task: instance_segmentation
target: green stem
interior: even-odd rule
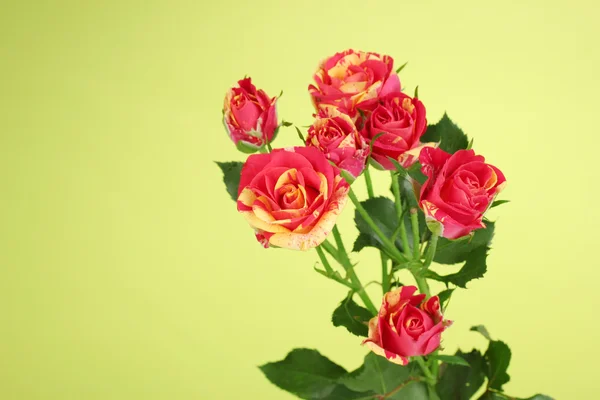
[[[426,278],[420,276],[418,271],[412,271],[413,276],[417,284],[420,293],[425,294],[428,299],[431,295],[430,290]]]
[[[330,279],[342,284],[355,291],[356,289],[352,284],[345,279],[341,277],[341,275],[335,271],[333,269],[329,263],[321,247],[319,245],[316,249],[318,255],[326,271],[322,271],[315,268],[315,270],[324,276]]]
[[[368,165],[363,172],[365,179],[367,190],[368,195],[369,199],[374,197],[374,193],[373,188],[371,177],[369,170],[369,169]]]
[[[413,260],[420,260],[420,234],[419,230],[418,211],[416,208],[411,208],[410,213],[412,229],[413,241]]]
[[[321,247],[331,255],[336,261],[340,262],[338,252],[336,248],[327,240],[326,240],[319,246]]]
[[[321,246],[316,246],[316,250],[321,261],[325,269],[329,274],[333,274],[334,272],[325,255]]]
[[[388,261],[388,257],[383,253],[385,252],[380,251],[381,264],[382,268],[382,282],[381,282],[383,293],[387,293],[390,289],[391,281],[391,277],[387,267]],[[373,186],[368,165],[364,172],[365,179],[367,190],[368,196],[371,200],[374,196]]]
[[[391,282],[391,275],[389,271],[388,270],[388,257],[382,252],[380,253],[381,257],[382,277],[382,290],[384,294],[388,292],[390,290]]]
[[[408,240],[407,233],[404,221],[400,191],[398,179],[393,172],[391,172],[392,186],[392,191],[394,195],[395,199],[395,207],[398,221],[400,228],[400,237],[405,255],[410,258],[410,253]]]
[[[437,378],[439,373],[439,364],[438,360],[434,359],[432,359],[432,363],[431,370],[432,374]],[[437,355],[438,353],[437,349],[433,354],[433,355]]]
[[[385,248],[395,261],[402,263],[409,261],[385,235],[376,224],[362,205],[356,196],[351,187],[348,194],[351,200],[355,204],[356,209],[366,222],[379,238],[383,244]]]
[[[354,270],[354,268],[349,259],[342,240],[341,236],[338,229],[336,224],[333,229],[333,233],[338,249],[338,254],[340,258],[340,262],[345,269],[347,274],[351,281],[353,285],[357,288],[357,292],[364,304],[369,310],[373,315],[377,315],[378,311],[370,299]]]
[[[431,264],[433,260],[436,251],[439,235],[435,233],[433,233],[430,240],[425,259],[424,264],[424,269],[428,268]]]
[[[433,386],[437,381],[437,379],[430,371],[422,357],[415,357],[411,358],[414,359],[420,367],[428,381],[429,384]]]

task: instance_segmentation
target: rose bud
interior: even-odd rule
[[[450,239],[456,239],[469,234],[473,231],[485,227],[482,221],[484,215],[496,196],[504,186],[506,182],[504,175],[498,168],[486,163],[484,157],[475,155],[474,150],[460,150],[453,154],[449,154],[441,149],[427,147],[421,151],[419,159],[422,166],[421,170],[428,178],[421,188],[419,204],[423,210],[429,225],[443,237]]]
[[[358,110],[370,110],[376,103],[378,97],[382,97],[390,93],[400,92],[400,82],[398,76],[393,71],[393,59],[389,56],[381,56],[377,53],[346,50],[331,57],[322,62],[314,76],[315,84],[308,87],[317,111],[322,107],[333,106],[345,110],[353,119],[357,117]]]
[[[266,144],[271,142],[278,125],[275,105],[277,97],[270,98],[263,90],[257,90],[249,77],[238,81],[238,87],[231,88],[227,93],[225,98],[223,112],[224,124],[229,136],[239,150],[248,153],[256,152]]]
[[[372,148],[371,161],[378,169],[397,170],[389,158],[396,159],[403,167],[408,167],[416,161],[420,151],[425,145],[420,142],[421,137],[427,129],[426,110],[422,103],[416,98],[412,98],[403,93],[394,93],[380,100],[367,120],[364,128],[361,133],[369,142],[375,138]]]
[[[440,307],[439,297],[434,296],[426,300],[426,294],[415,295],[417,288],[413,286],[404,286],[385,294],[379,314],[370,320],[368,338],[363,342],[370,350],[394,363],[402,365],[408,364],[410,357],[427,355],[439,348],[441,339],[441,333],[452,324],[452,321],[444,320]]]
[[[346,171],[355,178],[361,174],[365,167],[369,149],[364,139],[359,134],[351,118],[347,115],[334,108],[328,108],[320,111],[315,121],[308,131],[308,136],[306,141],[306,145],[315,147],[325,154],[326,157],[341,169]]]
[[[250,155],[242,168],[237,203],[238,210],[255,230],[256,236],[264,247],[274,246],[293,249],[306,250],[320,245],[330,233],[346,203],[349,185],[342,177],[338,168],[330,164],[323,153],[313,147],[295,147],[283,149],[277,149],[270,153]]]

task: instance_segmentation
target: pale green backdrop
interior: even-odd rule
[[[280,116],[301,126],[310,123],[312,110],[306,90],[319,59],[349,47],[391,54],[399,64],[410,61],[400,78],[409,93],[417,86],[433,123],[446,111],[475,139],[475,149],[505,171],[510,184],[501,197],[513,202],[493,210],[497,231],[486,277],[453,297],[447,316],[456,322],[444,337],[447,351],[485,346],[484,340],[467,329],[480,322],[514,349],[507,392],[524,397],[541,391],[561,399],[597,399],[598,317],[598,227],[600,221],[598,180],[599,9],[595,1],[327,1],[220,1],[3,1],[0,12],[0,399],[14,400],[292,399],[264,379],[256,365],[282,358],[293,347],[316,348],[350,370],[359,365],[365,352],[357,338],[329,323],[331,312],[346,291],[312,271],[317,254],[262,249],[226,194],[214,160],[243,160],[226,136],[220,120],[224,91],[247,73],[272,96],[284,90],[279,106]],[[355,255],[360,275],[376,277],[379,266],[374,250]],[[354,234],[351,205],[340,220],[348,245]],[[283,128],[276,145],[298,144],[295,132]],[[375,176],[378,194],[388,192],[387,173]],[[362,181],[356,190],[364,198]],[[372,287],[373,299],[381,295]]]

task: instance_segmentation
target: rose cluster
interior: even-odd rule
[[[244,165],[239,191],[238,208],[255,230],[257,238],[265,247],[273,246],[304,250],[317,246],[325,239],[346,202],[347,183],[339,176],[342,169],[355,179],[364,171],[368,162],[380,169],[395,170],[393,159],[407,167],[414,162],[422,145],[420,139],[427,127],[424,106],[420,101],[401,92],[400,80],[394,69],[393,58],[375,53],[346,50],[323,61],[314,76],[315,84],[308,87],[315,107],[314,121],[308,130],[305,146],[318,151],[299,148],[251,156]],[[238,86],[229,90],[226,96],[223,115],[228,134],[240,150],[250,152],[264,150],[274,138],[278,125],[276,113],[276,100],[254,86],[249,78],[238,81]]]
[[[482,218],[507,180],[499,169],[486,163],[484,157],[465,149],[449,153],[432,143],[422,140],[428,128],[425,107],[416,95],[412,97],[403,92],[392,57],[371,52],[348,50],[323,60],[314,75],[314,83],[308,87],[315,111],[302,146],[272,150],[271,144],[280,128],[276,110],[277,97],[271,97],[253,85],[250,78],[243,79],[226,94],[223,112],[223,120],[230,138],[241,151],[252,153],[241,168],[237,193],[237,208],[254,230],[256,238],[263,246],[307,250],[321,245],[333,229],[347,201],[351,183],[362,174],[369,165],[381,170],[413,169],[413,165],[418,162],[426,181],[413,183],[419,206],[434,235],[453,240],[470,234],[475,230],[485,227]],[[416,293],[415,286],[405,286],[385,293],[378,315],[370,321],[368,338],[362,343],[374,352],[398,364],[407,364],[410,357],[429,354],[439,348],[441,333],[452,323],[443,318],[439,297]]]

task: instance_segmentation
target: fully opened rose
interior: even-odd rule
[[[241,151],[252,153],[258,150],[271,141],[277,128],[276,101],[275,97],[271,98],[262,90],[257,90],[255,86],[251,83],[251,78],[246,78],[238,81],[238,87],[233,87],[227,92],[224,103],[223,114],[223,121],[229,136],[231,139]]]
[[[323,152],[329,160],[335,164],[341,169],[346,171],[356,178],[361,174],[365,167],[367,156],[368,158],[369,149],[363,137],[359,135],[354,123],[349,116],[335,109],[326,109],[320,111],[312,126],[309,128],[308,135],[306,142],[307,146],[312,146]]]
[[[406,168],[416,161],[420,151],[423,146],[419,140],[427,128],[426,111],[422,102],[403,93],[394,93],[378,101],[377,106],[369,116],[361,133],[369,142],[375,140],[372,146],[372,163],[380,169],[395,170],[396,168],[390,158],[396,160]]]
[[[440,236],[450,239],[456,239],[469,234],[476,229],[484,228],[483,215],[490,206],[496,196],[505,185],[506,180],[502,172],[496,167],[486,163],[483,156],[478,155],[472,150],[460,150],[452,155],[438,148],[424,148],[419,157],[423,172],[428,178],[421,189],[419,202],[427,220],[436,224],[441,228]]]
[[[306,250],[317,246],[322,243],[334,227],[337,218],[346,204],[349,187],[345,180],[340,176],[339,169],[331,165],[321,151],[312,147],[296,147],[285,149],[276,149],[272,153],[251,155],[243,166],[239,188],[237,204],[238,210],[255,230],[257,239],[266,247],[273,246],[302,250]]]
[[[440,346],[442,332],[451,325],[451,321],[444,320],[440,306],[439,298],[435,295],[426,300],[426,294],[414,294],[418,289],[414,286],[404,286],[385,294],[378,316],[374,317],[369,323],[369,331],[368,338],[362,343],[375,353],[386,358],[391,362],[402,365],[408,364],[410,357],[430,354]]]
[[[382,56],[376,53],[347,50],[331,57],[322,62],[314,76],[315,84],[308,87],[316,109],[327,108],[338,108],[353,117],[357,117],[357,110],[370,110],[376,103],[378,97],[383,97],[390,93],[400,92],[400,82],[398,77],[393,71],[393,59],[389,56]]]

